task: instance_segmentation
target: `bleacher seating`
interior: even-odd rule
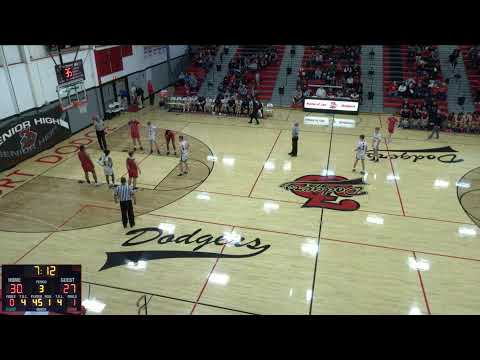
[[[383,50],[384,92],[384,108],[392,108],[399,109],[404,102],[404,98],[400,96],[394,97],[390,96],[389,92],[389,88],[394,81],[398,83],[402,82],[410,78],[416,78],[416,66],[415,61],[411,62],[408,61],[408,45],[402,45],[396,46],[388,45],[384,45]],[[448,102],[445,100],[437,100],[438,108],[448,113]],[[421,105],[424,103],[424,99],[420,98],[408,98],[408,103],[411,104]],[[443,82],[443,76],[440,70],[436,79]]]
[[[468,56],[468,52],[472,46],[470,45],[460,45],[459,48],[462,55],[465,66],[465,68],[470,86],[472,96],[474,99],[476,95],[480,90],[480,70],[474,68],[471,61]],[[480,111],[480,105],[478,102],[475,106],[475,111]]]
[[[316,51],[314,46],[304,46],[304,53],[302,61],[301,68],[304,72],[312,72],[316,70],[316,66],[310,66],[309,61],[314,58]],[[335,85],[339,86],[343,86],[345,80],[344,76],[343,69],[347,62],[348,61],[343,59],[338,61],[335,76]],[[306,86],[315,85],[326,85],[326,80],[322,79],[306,79]],[[355,83],[353,84],[360,83],[361,75],[361,59],[360,54],[355,58],[355,62],[360,68],[360,72],[358,75],[353,77]],[[327,55],[334,55],[338,56],[343,51],[343,47],[338,46],[334,46],[333,51]],[[320,68],[323,71],[327,70],[329,66],[328,62],[324,61]],[[292,104],[291,107],[296,108],[303,108],[301,103],[296,104]]]
[[[245,75],[247,81],[247,85],[255,87],[255,92],[257,99],[266,101],[271,99],[275,86],[276,80],[283,58],[285,49],[285,45],[272,45],[276,50],[277,57],[275,63],[270,64],[260,71],[260,82],[258,86],[255,83],[255,71],[251,70],[247,71]],[[262,47],[246,46],[240,46],[232,59],[235,60],[241,56],[249,56],[262,50]]]
[[[206,78],[208,72],[202,67],[195,63],[193,63],[185,70],[185,74],[192,74],[196,76],[198,89],[200,89],[202,84]],[[187,91],[187,89],[184,85],[176,84],[175,87],[175,95],[180,96],[191,96],[196,95],[199,91]],[[203,51],[202,47],[199,51]]]

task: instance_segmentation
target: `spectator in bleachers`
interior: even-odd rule
[[[303,92],[303,96],[304,98],[310,96],[311,96],[310,88],[309,90],[308,88]]]
[[[179,85],[183,85],[185,82],[185,78],[186,76],[184,72],[182,71],[178,76],[177,82]]]
[[[407,89],[407,85],[406,87],[405,83],[401,83],[398,88],[398,92],[399,96],[406,97],[408,94]]]
[[[324,98],[327,96],[325,89],[322,87],[318,87],[317,91],[316,91],[315,95],[319,97]]]
[[[460,52],[458,48],[455,48],[449,56],[449,60],[450,64],[454,70],[456,68],[458,61],[458,59]]]
[[[480,102],[480,89],[476,91],[476,94],[474,98],[474,102],[477,106]]]
[[[300,88],[297,88],[297,90],[293,98],[293,103],[295,104],[299,103],[303,100],[303,96],[302,92]]]
[[[350,97],[351,99],[356,101],[360,100],[360,95],[355,91],[354,91],[350,93]]]
[[[391,97],[396,97],[398,94],[398,89],[397,82],[395,81],[388,86],[387,93],[387,95]]]

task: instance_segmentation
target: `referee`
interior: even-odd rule
[[[125,177],[121,177],[121,184],[115,189],[114,194],[114,200],[116,204],[120,200],[120,207],[122,216],[122,220],[124,228],[127,228],[127,220],[131,227],[135,226],[133,206],[132,203],[132,197],[133,199],[133,203],[136,204],[135,194],[132,187],[128,185]]]
[[[290,153],[289,154],[290,156],[295,157],[297,156],[298,146],[299,127],[299,123],[297,121],[292,128],[292,149]]]

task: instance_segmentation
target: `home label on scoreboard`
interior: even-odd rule
[[[66,313],[73,310],[81,311],[81,265],[2,265],[2,310],[5,312],[45,312]]]

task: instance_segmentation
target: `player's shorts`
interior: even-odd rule
[[[137,178],[138,176],[138,170],[133,169],[129,169],[128,172],[128,176],[131,178]]]
[[[378,142],[377,144],[373,144],[372,148],[373,146],[373,150],[379,150],[379,145],[380,145]]]
[[[149,141],[151,145],[155,143],[156,143],[156,139],[149,139]]]
[[[81,163],[82,169],[83,167],[84,172],[94,172],[94,167],[93,163],[89,161],[90,162],[87,162]]]
[[[107,176],[112,176],[113,174],[113,168],[109,167],[104,167],[104,174]]]
[[[140,138],[140,135],[138,129],[134,128],[131,128],[130,130],[130,134],[131,138],[138,139]]]
[[[171,132],[167,134],[166,133],[165,137],[167,141],[174,141],[175,137],[174,133]]]
[[[186,162],[188,159],[188,154],[180,154],[180,161],[182,162]]]
[[[365,160],[365,153],[357,153],[356,156],[357,159],[360,160]]]

